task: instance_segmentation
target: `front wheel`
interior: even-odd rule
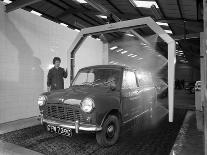
[[[112,145],[116,143],[119,137],[120,129],[120,125],[119,121],[120,122],[117,116],[113,115],[109,115],[105,121],[104,121],[103,125],[102,130],[96,133],[96,139],[99,145],[104,146],[102,147],[107,147]]]

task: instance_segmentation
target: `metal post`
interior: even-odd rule
[[[205,91],[204,106],[203,104],[204,108],[204,132],[205,140],[204,144],[205,148],[205,154],[207,154],[207,92],[206,83],[207,78],[206,80],[207,75],[206,68],[207,63],[206,60],[207,55],[206,51],[207,47],[207,0],[203,0],[203,13],[204,29],[204,42],[205,58],[205,74],[206,76],[204,82],[205,80],[204,85],[205,83]]]
[[[175,52],[175,43],[173,40],[172,42],[168,44],[168,99],[169,97],[168,101],[169,117],[169,122],[173,122],[174,105],[174,87],[175,71],[175,63],[176,59]]]

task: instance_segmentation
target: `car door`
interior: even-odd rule
[[[151,106],[155,98],[155,89],[152,78],[149,74],[143,74],[142,72],[142,76],[138,77],[139,87],[140,93],[141,91],[142,100],[142,104],[143,112],[149,109],[150,109]],[[136,73],[139,74],[141,73]]]
[[[141,97],[139,91],[138,85],[135,73],[133,71],[129,70],[125,70],[123,74],[122,88],[121,93],[122,108],[123,114],[123,121],[125,122],[131,119],[135,116],[139,114],[142,110],[142,106],[140,102]]]

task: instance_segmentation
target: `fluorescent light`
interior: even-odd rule
[[[32,12],[30,13],[37,15],[37,16],[41,16],[42,14],[33,10],[29,12]]]
[[[136,0],[132,0],[132,2],[136,5],[134,6],[138,7],[151,8],[153,4],[154,6],[155,4],[156,8],[159,8],[156,2],[154,1],[144,1]]]
[[[116,46],[114,46],[109,49],[112,50],[119,48]]]
[[[139,44],[146,46],[147,44],[142,42]]]
[[[172,31],[170,30],[163,30],[167,33],[172,34]]]
[[[130,57],[134,57],[133,58],[137,56],[138,55],[134,55]]]
[[[114,62],[113,64],[118,64],[118,62]]]
[[[134,35],[129,33],[126,33],[128,34],[124,34],[129,36],[131,37],[134,37]]]
[[[168,23],[159,22],[155,22],[159,25],[162,26],[168,26]]]
[[[120,49],[115,52],[119,52],[123,50],[124,49]]]
[[[138,60],[142,60],[144,58],[138,58]]]
[[[103,15],[96,15],[99,17],[105,19],[107,19],[107,16]]]
[[[129,51],[125,51],[121,52],[121,54],[124,54],[128,52]]]
[[[80,32],[80,30],[76,29],[74,29],[75,31]]]
[[[86,0],[76,0],[78,2],[83,4],[88,2],[84,1]]]
[[[9,0],[3,0],[4,3],[9,4],[13,2]]]
[[[133,55],[134,54],[130,54],[128,55],[129,57]]]
[[[59,24],[65,27],[68,27],[68,25],[64,23],[61,23]]]
[[[109,63],[114,63],[114,61],[110,61]]]

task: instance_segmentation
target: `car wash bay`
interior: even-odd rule
[[[48,0],[49,1],[33,1],[29,3],[22,1],[20,3],[14,2],[10,3],[6,9],[9,13],[4,12],[6,2],[1,2],[1,39],[3,43],[1,60],[4,73],[1,77],[2,94],[1,97],[1,135],[0,135],[2,150],[6,152],[13,146],[13,152],[18,153],[19,148],[25,151],[34,151],[45,154],[105,154],[110,153],[117,154],[158,154],[183,153],[189,154],[189,150],[175,151],[180,149],[175,147],[183,132],[185,139],[189,138],[190,133],[194,133],[190,137],[194,137],[197,142],[198,146],[191,150],[203,154],[203,125],[195,120],[202,120],[202,112],[195,115],[196,111],[195,104],[195,95],[184,88],[188,88],[190,83],[202,80],[203,76],[200,71],[202,62],[200,44],[202,45],[202,25],[203,25],[201,13],[194,11],[194,16],[186,14],[184,7],[188,4],[185,1],[173,3],[176,19],[181,18],[175,21],[168,14],[165,5],[171,6],[160,1],[154,2],[155,6],[151,7],[144,6],[140,7],[134,2],[125,0],[123,3],[132,12],[126,10],[125,15],[119,14],[123,6],[115,2],[108,1],[104,2],[95,2],[90,0],[83,3],[76,1],[69,2]],[[176,40],[176,54],[175,77],[179,81],[184,80],[184,87],[180,86],[174,90],[175,97],[174,108],[174,119],[172,123],[168,122],[168,75],[168,53],[167,44],[149,28],[145,26],[136,28],[135,31],[143,37],[138,37],[130,30],[121,30],[104,34],[94,34],[87,38],[78,50],[75,56],[75,62],[74,73],[77,73],[80,68],[95,65],[107,64],[128,66],[137,70],[142,69],[140,76],[145,78],[150,74],[154,79],[158,92],[158,105],[152,114],[146,113],[140,117],[124,125],[121,129],[120,139],[116,144],[109,148],[102,148],[96,142],[94,133],[81,132],[80,134],[74,134],[71,138],[49,133],[41,126],[37,120],[39,113],[37,102],[38,95],[46,90],[46,80],[48,71],[52,65],[51,61],[53,57],[59,55],[62,59],[62,67],[72,69],[66,58],[71,56],[67,54],[68,50],[80,29],[106,24],[108,22],[138,18],[150,15],[172,38]],[[187,148],[192,148],[191,144],[182,142]],[[70,78],[65,80],[65,87],[68,87]],[[193,4],[190,10],[196,10],[193,6],[197,6]],[[50,12],[45,8],[50,7]],[[116,8],[115,13],[112,8]],[[88,14],[86,10],[90,10]],[[78,8],[80,11],[76,12]]]

